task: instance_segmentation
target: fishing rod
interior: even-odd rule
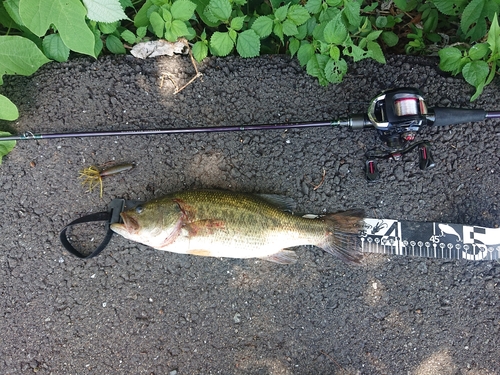
[[[201,127],[157,129],[121,130],[110,131],[76,132],[39,134],[28,132],[18,135],[0,137],[0,141],[36,140],[43,139],[72,138],[115,136],[174,134],[267,130],[276,130],[300,128],[322,127],[326,126],[348,128],[352,130],[359,130],[367,128],[375,129],[384,145],[381,149],[366,151],[365,175],[369,181],[379,180],[380,176],[377,165],[374,159],[392,158],[398,161],[406,153],[418,147],[419,155],[419,167],[423,170],[436,166],[430,151],[430,142],[426,140],[414,142],[416,135],[423,126],[444,126],[500,118],[500,111],[487,111],[480,109],[446,108],[435,107],[428,109],[421,92],[415,88],[397,88],[384,91],[371,100],[367,113],[352,115],[346,119],[340,119],[324,122],[301,122],[277,124],[268,124]]]

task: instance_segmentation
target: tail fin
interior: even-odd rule
[[[328,215],[322,217],[326,225],[327,230],[329,234],[327,237],[319,246],[327,252],[338,257],[346,262],[359,263],[362,258],[362,254],[360,250],[360,240],[358,236],[363,223],[364,213],[363,209],[357,209]]]

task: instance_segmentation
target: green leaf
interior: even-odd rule
[[[111,34],[115,32],[116,31],[119,24],[119,22],[107,23],[98,22],[98,26],[100,30],[103,34]]]
[[[381,38],[385,44],[389,47],[393,47],[398,44],[399,38],[394,32],[390,31],[383,31],[381,35]]]
[[[231,20],[230,27],[235,30],[238,31],[242,29],[244,24],[245,16],[241,16],[243,17],[236,17]]]
[[[171,28],[169,29],[177,36],[172,40],[168,40],[171,42],[175,42],[179,37],[188,35],[189,31],[185,22],[180,20],[173,20],[171,24]]]
[[[461,30],[466,34],[469,29],[469,27],[473,24],[478,22],[483,10],[485,4],[485,0],[472,0],[465,8],[462,14],[462,17],[460,25]]]
[[[297,53],[297,57],[301,66],[305,66],[314,54],[315,53],[315,49],[313,45],[307,42],[303,42],[299,48],[298,52]]]
[[[188,0],[176,0],[172,5],[170,11],[173,18],[179,20],[184,21],[188,21],[194,14],[196,8],[196,4]]]
[[[333,7],[327,7],[327,8],[321,11],[319,16],[318,19],[320,23],[325,23],[325,24],[337,16],[341,16],[341,11],[339,8]]]
[[[330,48],[329,52],[330,58],[336,61],[338,61],[340,58],[340,50],[337,46],[333,45]]]
[[[207,44],[202,41],[197,41],[192,47],[192,52],[195,59],[199,62],[200,62],[207,57],[208,53],[208,48]]]
[[[388,22],[388,20],[386,16],[378,16],[375,21],[375,26],[380,29],[386,27]]]
[[[196,4],[196,12],[201,19],[202,22],[206,25],[210,27],[217,27],[220,23],[220,21],[212,16],[207,8],[209,3],[209,0],[192,0],[192,2]]]
[[[348,0],[344,0],[344,10],[343,10],[350,25],[354,27],[359,27],[360,23],[361,23],[360,8],[360,3],[357,1]]]
[[[453,16],[454,16],[458,15],[462,13],[465,6],[469,0],[433,0],[433,3],[439,11],[446,15]]]
[[[280,0],[270,0],[271,5],[273,9],[277,9],[282,3],[284,1]]]
[[[347,30],[345,26],[342,21],[340,16],[338,16],[327,22],[329,23],[325,26],[324,33],[324,40],[328,43],[337,44],[335,45],[340,45],[346,40],[347,34]]]
[[[95,57],[94,52],[94,46],[95,42],[94,35],[87,25],[85,19],[87,10],[79,0],[44,0],[43,2],[36,0],[20,0],[19,5],[19,12],[24,25],[36,35],[40,37],[44,35],[52,24],[56,27],[65,45],[73,51],[89,55]]]
[[[309,13],[307,9],[300,5],[295,4],[297,5],[291,5],[288,10],[287,15],[287,19],[291,21],[297,26],[299,26],[305,23],[310,17]]]
[[[308,0],[304,6],[309,13],[312,14],[316,14],[320,12],[322,8],[322,0]]]
[[[19,114],[18,110],[16,106],[11,100],[6,97],[2,95],[0,95],[0,119],[3,120],[12,121],[16,120],[19,116]],[[0,144],[2,143],[1,141]]]
[[[193,27],[189,26],[187,28],[188,32],[189,33],[185,34],[185,38],[189,41],[190,41],[196,38],[197,36],[197,34]],[[189,23],[186,22],[187,26]]]
[[[385,64],[386,62],[383,52],[380,46],[377,42],[369,40],[367,43],[367,48],[370,53],[371,57],[376,61],[382,64]]]
[[[232,8],[231,4],[229,0],[210,0],[210,1],[207,8],[211,14],[211,15],[217,19],[222,21],[226,21],[230,18],[231,14]]]
[[[488,64],[484,61],[472,61],[464,65],[462,72],[465,80],[470,84],[476,87],[485,82],[487,77],[489,73],[489,68]]]
[[[270,17],[266,16],[259,16],[253,23],[251,27],[252,31],[253,30],[263,39],[267,37],[271,34],[273,27],[273,21]]]
[[[125,54],[126,52],[122,42],[121,42],[119,38],[112,34],[111,34],[106,37],[106,47],[111,53],[116,54]]]
[[[423,24],[423,27],[424,33],[430,33],[435,31],[437,27],[439,19],[439,14],[437,10],[433,9],[431,9]]]
[[[0,36],[0,84],[3,84],[2,76],[5,74],[16,74],[28,76],[37,71],[41,66],[50,61],[40,50],[35,43],[26,38],[19,36]]]
[[[236,49],[240,56],[246,58],[257,57],[260,53],[260,38],[254,30],[249,29],[242,32],[238,34],[237,42],[236,45]]]
[[[354,62],[358,62],[359,61],[367,58],[371,56],[370,55],[369,53],[359,46],[353,44],[344,50],[345,55],[350,56],[353,58]]]
[[[461,65],[460,61],[462,57],[462,52],[458,48],[452,47],[446,47],[438,51],[438,54],[440,58],[439,68],[444,71],[453,72],[453,74],[457,74]]]
[[[16,145],[16,141],[0,141],[0,165],[2,162],[2,158],[9,153],[10,153],[15,146]],[[0,132],[0,137],[4,136],[10,136],[11,134],[7,132]],[[0,99],[0,105],[2,104]]]
[[[493,61],[494,60],[500,60],[500,27],[498,21],[498,17],[497,13],[495,13],[488,33],[487,42],[491,51]]]
[[[480,96],[483,91],[485,84],[486,83],[481,83],[476,87],[476,91],[473,96],[472,96],[470,100],[471,102],[475,100]]]
[[[137,38],[139,41],[143,39],[145,36],[147,32],[147,27],[143,26],[138,28],[137,28],[136,32],[137,34]]]
[[[99,56],[101,53],[103,49],[103,42],[101,38],[101,33],[99,29],[95,28],[91,30],[93,31],[94,37],[94,41],[95,43],[94,48],[94,52],[95,56]]]
[[[394,0],[394,4],[400,9],[407,12],[412,10],[416,7],[418,3],[417,0]]]
[[[5,0],[3,3],[4,7],[8,14],[14,22],[18,25],[22,27],[24,26],[24,24],[19,14],[19,0]],[[6,26],[7,28],[7,25],[3,25]]]
[[[136,37],[132,31],[126,29],[120,34],[122,39],[128,43],[131,44],[135,44],[136,42]]]
[[[490,49],[488,43],[478,43],[471,47],[469,51],[469,57],[473,60],[478,60],[482,59],[489,53]]]
[[[290,4],[286,4],[286,5],[280,7],[274,11],[274,14],[277,20],[278,20],[281,22],[283,22],[287,16],[288,9]]]
[[[283,34],[288,36],[292,36],[298,34],[298,30],[296,25],[291,21],[288,19],[287,19],[283,22],[282,27],[283,25]]]
[[[283,28],[283,24],[279,22],[274,24],[273,31],[276,36],[278,36],[281,41],[281,43],[284,43],[284,37]]]
[[[289,41],[289,49],[288,47],[291,57],[292,57],[296,54],[300,46],[300,41],[296,38],[292,37]]]
[[[120,0],[82,0],[84,4],[87,9],[87,17],[91,20],[95,21],[100,22],[110,23],[125,19],[128,19],[119,1]]]
[[[235,30],[230,28],[228,31],[230,37],[233,42],[234,43],[235,43],[237,38],[238,34]]]
[[[132,2],[132,0],[119,0],[120,3],[123,9],[125,9],[129,7],[132,8],[134,8],[134,6]]]
[[[173,17],[171,13],[168,9],[162,8],[160,10],[159,8],[159,13],[162,17],[165,22],[165,26],[166,28],[170,27]]]
[[[161,17],[159,13],[155,12],[152,12],[149,17],[150,22],[154,32],[157,37],[160,38],[164,37],[165,22],[163,18]]]
[[[298,32],[294,37],[300,40],[306,39],[308,27],[309,21],[304,24],[298,27]]]
[[[317,77],[320,85],[325,86],[329,83],[325,75],[325,69],[328,62],[331,59],[327,56],[319,54],[314,54],[311,58],[307,63],[306,70],[308,74],[314,77]]]
[[[490,73],[486,80],[485,84],[487,85],[490,84],[495,76],[496,72],[496,61],[493,61],[491,66],[490,69]]]
[[[363,8],[362,12],[365,13],[370,13],[376,9],[379,4],[377,4],[379,3],[375,1],[370,5],[368,5]]]
[[[335,7],[339,6],[342,2],[342,0],[326,0],[326,3],[331,7]]]
[[[142,27],[147,27],[149,24],[148,12],[149,8],[153,5],[151,0],[146,0],[146,1],[142,6],[137,13],[134,18],[134,24],[137,28]]]
[[[230,36],[228,32],[220,32],[216,31],[212,36],[210,40],[210,48],[213,54],[214,55],[223,57],[228,55],[232,50],[234,46],[234,43]]]
[[[70,51],[68,47],[64,44],[59,34],[57,33],[55,34],[51,34],[44,37],[43,40],[42,45],[44,53],[47,57],[53,60],[60,62],[64,62],[68,59]]]
[[[374,41],[380,36],[383,31],[381,30],[376,30],[378,31],[373,31],[369,33],[366,37],[367,40]]]
[[[165,29],[165,34],[164,38],[168,41],[173,42],[175,42],[178,38],[177,34],[173,32],[171,28]]]
[[[337,61],[330,59],[327,63],[324,69],[326,78],[329,82],[334,83],[340,83],[347,72],[348,67],[346,62],[343,58]]]

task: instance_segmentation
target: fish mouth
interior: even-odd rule
[[[130,216],[125,212],[122,212],[120,215],[122,219],[124,227],[129,233],[133,233],[137,232],[139,228],[139,224],[136,219]]]

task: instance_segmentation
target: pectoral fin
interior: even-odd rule
[[[175,224],[173,229],[170,233],[164,240],[158,248],[159,250],[163,250],[170,245],[178,238],[181,233],[182,228],[183,224],[183,220],[181,216],[178,221]]]
[[[286,250],[283,249],[275,253],[265,257],[261,257],[260,259],[276,263],[283,264],[292,264],[296,262],[297,260],[297,256],[295,252],[296,251]]]

